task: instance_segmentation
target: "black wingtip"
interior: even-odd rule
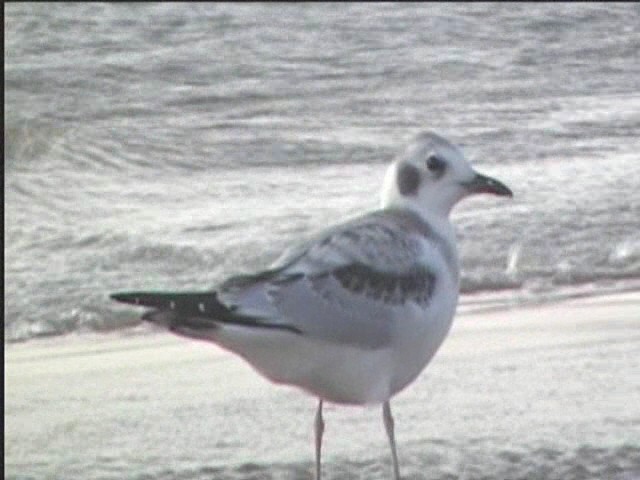
[[[161,309],[171,310],[185,314],[203,315],[217,314],[229,310],[218,301],[216,293],[212,291],[198,292],[159,292],[135,291],[133,292],[118,292],[110,294],[110,298],[116,301],[133,305]]]
[[[110,299],[118,301],[123,302],[125,301],[126,295],[122,293],[113,293],[109,295],[109,297]]]
[[[298,334],[302,333],[296,326],[276,323],[269,323],[259,318],[234,312],[235,306],[230,307],[219,301],[215,291],[195,292],[119,292],[108,295],[112,299],[124,303],[156,309],[143,315],[143,320],[167,326],[179,333],[180,324],[193,329],[212,329],[211,321],[199,322],[205,319],[250,327],[286,330]],[[173,323],[179,320],[179,324]]]
[[[137,305],[140,304],[140,298],[142,294],[138,292],[117,292],[109,295],[110,299],[120,302],[125,303]]]

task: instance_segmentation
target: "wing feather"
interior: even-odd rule
[[[269,269],[254,275],[235,277],[222,284],[221,297],[243,314],[268,318],[270,322],[280,322],[314,338],[358,345],[367,348],[380,348],[390,341],[391,325],[394,320],[424,310],[428,304],[434,289],[436,277],[433,271],[424,263],[423,244],[425,229],[412,228],[405,218],[382,210],[361,217],[324,232],[284,256]]]

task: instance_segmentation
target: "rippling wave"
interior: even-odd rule
[[[59,11],[16,4],[7,7],[5,81],[5,332],[7,341],[86,330],[115,330],[137,323],[136,315],[109,303],[108,292],[124,288],[209,288],[230,274],[265,267],[285,246],[331,223],[376,206],[384,167],[407,138],[418,130],[434,129],[460,143],[479,169],[502,179],[516,192],[513,203],[473,198],[453,212],[461,244],[463,305],[472,305],[482,296],[499,294],[502,303],[540,301],[579,291],[594,294],[639,287],[640,270],[638,130],[640,126],[636,27],[640,11],[635,5],[536,7],[531,15],[516,15],[501,6],[344,5],[342,12],[322,6],[242,5],[70,5]]]

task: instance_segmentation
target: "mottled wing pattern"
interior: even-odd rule
[[[353,263],[333,270],[331,274],[340,284],[342,288],[354,294],[361,294],[372,300],[378,300],[384,303],[393,305],[404,304],[408,299],[420,304],[426,304],[431,296],[435,280],[434,275],[425,267],[414,267],[405,272],[399,273],[379,271],[365,264]]]
[[[421,241],[424,233],[398,221],[403,218],[385,211],[370,214],[342,225],[315,238],[275,265],[272,269],[250,277],[235,277],[224,284],[223,289],[242,311],[253,314],[257,312],[297,329],[303,334],[322,339],[374,348],[382,346],[389,341],[391,324],[403,316],[426,308],[434,288],[435,277],[428,265],[422,263],[423,255]]]

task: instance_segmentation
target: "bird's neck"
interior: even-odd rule
[[[449,218],[449,209],[439,209],[429,208],[420,202],[414,199],[410,199],[399,196],[383,197],[381,204],[382,209],[396,209],[411,212],[416,215],[442,236],[453,240],[455,236],[454,230]]]
[[[395,187],[394,183],[389,184],[386,181],[382,192],[381,205],[382,209],[395,209],[410,212],[418,217],[450,245],[454,265],[458,265],[458,255],[456,245],[456,235],[454,227],[451,222],[449,216],[451,208],[438,208],[439,206],[427,201],[430,199],[423,199],[412,197],[408,197],[401,195]]]

